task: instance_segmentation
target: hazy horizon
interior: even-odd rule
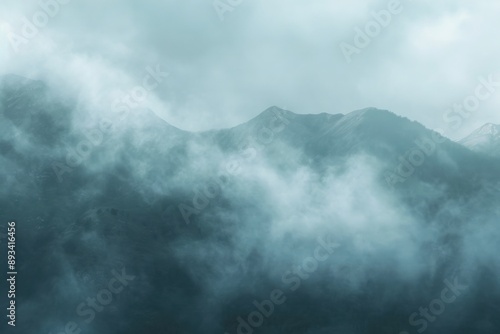
[[[24,27],[42,7],[37,0],[18,3],[3,2],[0,6],[0,73],[14,73],[37,79],[44,79],[62,87],[75,86],[90,105],[112,94],[113,89],[126,91],[141,81],[147,67],[161,66],[170,76],[147,98],[156,113],[173,125],[186,130],[205,130],[231,127],[248,120],[259,111],[274,105],[300,113],[344,113],[370,106],[385,109],[419,122],[431,129],[446,128],[443,115],[474,92],[480,77],[497,76],[499,54],[494,33],[500,26],[495,14],[500,4],[493,0],[477,2],[447,0],[442,2],[402,0],[395,12],[382,26],[367,43],[349,56],[345,55],[345,43],[355,47],[358,27],[364,31],[377,14],[388,9],[390,1],[376,0],[339,1],[334,3],[324,0],[305,5],[300,1],[238,1],[223,10],[215,6],[216,2],[203,0],[154,2],[146,1],[139,6],[133,0],[103,2],[88,1],[81,3],[64,0],[47,22],[41,21],[36,33]],[[460,128],[449,132],[449,138],[459,139],[486,123],[500,124],[499,93],[480,104]]]

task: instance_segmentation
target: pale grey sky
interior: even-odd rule
[[[386,109],[420,122],[430,128],[442,128],[450,138],[458,138],[487,122],[500,123],[500,91],[480,101],[480,105],[453,132],[442,118],[447,109],[475,94],[481,76],[493,75],[500,80],[498,36],[500,3],[495,0],[472,1],[458,0],[401,0],[397,7],[388,0],[318,0],[309,2],[298,0],[234,0],[134,1],[124,0],[94,1],[61,0],[57,8],[52,5],[45,6],[50,15],[39,15],[41,8],[39,1],[7,1],[0,2],[0,74],[13,73],[45,80],[64,89],[71,87],[78,89],[89,106],[107,104],[117,90],[128,91],[142,82],[147,67],[160,66],[170,74],[148,97],[146,104],[171,124],[186,130],[203,130],[233,126],[248,120],[269,106],[276,105],[298,113],[344,113],[369,106]],[[339,45],[344,42],[354,46],[355,28],[366,29],[374,19],[371,13],[395,8],[389,23],[374,32],[369,45],[358,49],[351,62],[347,61]],[[25,27],[24,17],[40,26],[34,34]],[[222,8],[231,9],[222,13],[216,11],[215,2]],[[40,3],[50,4],[53,0],[44,0]]]

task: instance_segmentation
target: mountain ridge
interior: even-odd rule
[[[297,118],[304,120],[309,117],[314,118],[320,122],[340,119],[341,117],[346,119],[344,121],[351,119],[370,118],[382,116],[389,117],[393,116],[405,118],[388,110],[371,107],[356,110],[346,113],[308,113],[310,114],[297,113],[275,106],[271,106],[243,123],[230,127],[219,129],[212,129],[200,131],[191,131],[180,128],[173,125],[169,122],[158,116],[154,111],[146,109],[136,109],[146,114],[136,116],[140,117],[145,115],[148,118],[153,118],[157,121],[161,121],[178,130],[183,132],[192,134],[196,133],[200,134],[234,129],[243,126],[256,126],[268,123],[280,114],[280,117]],[[35,86],[39,88],[47,88],[43,81],[31,79],[13,74],[0,75],[0,88],[19,89],[22,87]]]

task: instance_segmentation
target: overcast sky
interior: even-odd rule
[[[77,88],[90,105],[103,103],[119,89],[126,92],[143,81],[147,67],[159,66],[170,75],[148,97],[146,104],[169,123],[186,130],[204,130],[234,126],[253,117],[271,105],[276,105],[298,113],[343,113],[370,106],[387,109],[435,129],[440,128],[451,138],[459,138],[487,122],[500,123],[500,91],[481,102],[477,109],[454,131],[442,118],[449,108],[474,94],[480,78],[492,75],[500,81],[498,35],[500,28],[498,0],[467,1],[463,0],[403,0],[388,24],[372,37],[369,45],[358,49],[348,62],[340,47],[343,42],[354,46],[355,28],[365,29],[373,19],[372,12],[390,8],[391,0],[242,0],[221,0],[218,12],[212,0],[143,1],[119,0],[97,1],[69,1],[58,8],[48,7],[53,17],[36,14],[41,10],[39,2],[6,0],[0,3],[0,74],[11,73],[44,80],[57,86]],[[43,26],[31,38],[22,17]]]

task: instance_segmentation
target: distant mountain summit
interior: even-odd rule
[[[488,123],[478,129],[472,132],[471,134],[459,141],[459,143],[472,150],[490,155],[491,156],[500,157],[500,125]]]

